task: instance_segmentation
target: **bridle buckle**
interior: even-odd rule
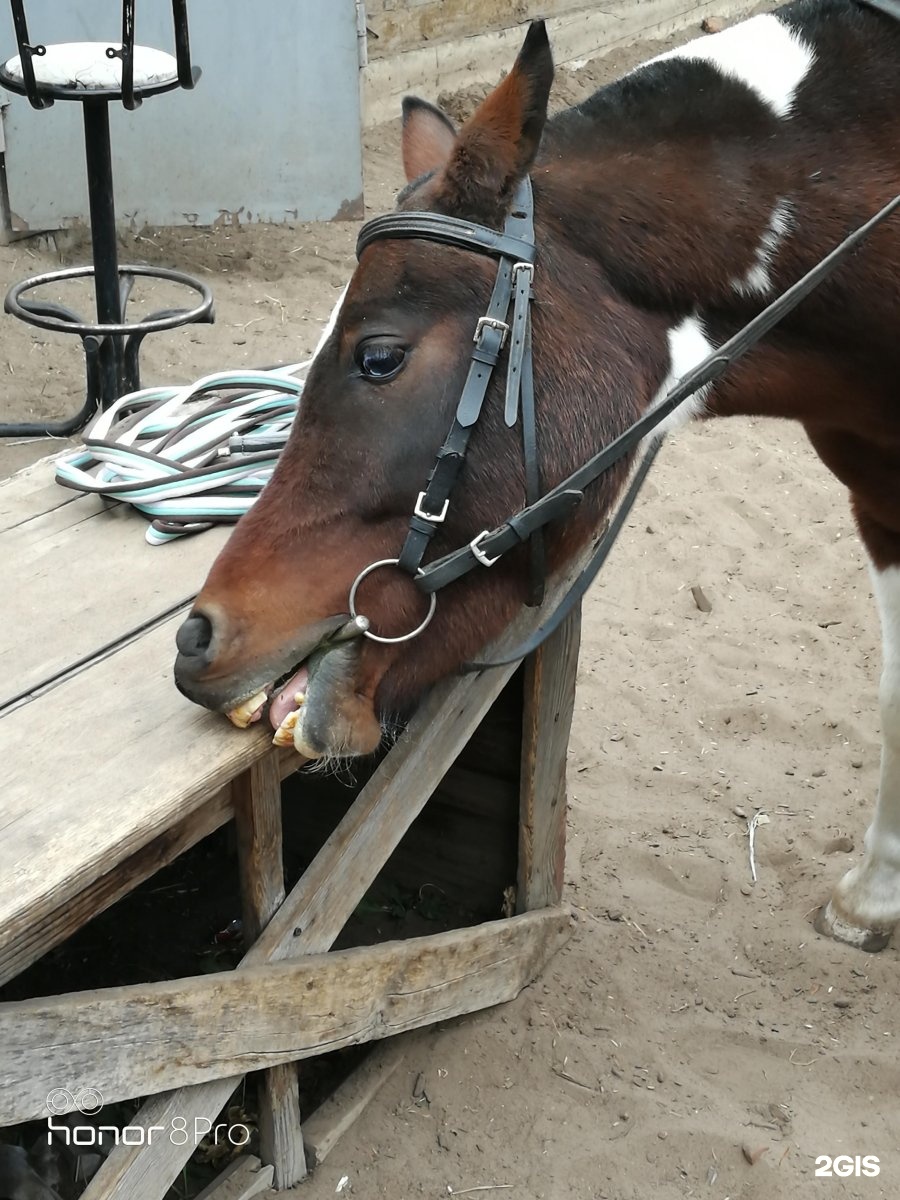
[[[431,513],[424,509],[423,505],[426,495],[424,490],[419,493],[413,510],[415,515],[431,523],[436,524],[444,523],[449,507],[450,497],[446,498],[440,513],[436,514]]]
[[[472,341],[479,344],[484,327],[489,327],[498,330],[501,334],[500,349],[502,350],[505,345],[509,332],[509,324],[499,319],[483,316],[478,319],[475,332]]]
[[[514,279],[520,271],[528,274],[529,284],[533,283],[535,271],[534,264],[529,262],[519,261],[513,265],[512,271]]]
[[[491,530],[485,529],[469,542],[469,547],[476,560],[482,565],[486,567],[491,567],[497,562],[500,556],[491,557],[482,550],[480,544],[484,538],[490,534]]]

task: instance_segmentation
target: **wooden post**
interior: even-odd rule
[[[281,791],[278,756],[272,753],[257,762],[234,782],[233,793],[243,911],[245,945],[253,945],[285,897],[283,865]],[[280,1189],[290,1187],[304,1179],[307,1171],[301,1127],[297,1070],[293,1063],[285,1063],[266,1070],[260,1078],[258,1095],[260,1151],[264,1162],[274,1166],[274,1185]]]
[[[522,746],[520,786],[519,862],[515,911],[524,912],[560,903],[563,885],[566,833],[566,758],[573,711],[581,626],[580,607],[565,622],[525,663]]]

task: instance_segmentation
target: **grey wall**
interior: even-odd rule
[[[146,98],[141,108],[129,114],[118,104],[110,105],[117,213],[120,220],[143,224],[209,224],[224,214],[240,211],[240,220],[283,222],[361,215],[362,187],[357,36],[354,0],[188,0],[192,58],[204,73],[196,89]],[[9,207],[31,229],[50,229],[86,219],[87,201],[84,172],[81,104],[59,101],[48,111],[33,111],[26,98],[0,91],[3,98]],[[25,0],[31,41],[120,40],[121,4],[116,0]],[[170,5],[167,0],[137,0],[137,42],[174,52]],[[4,61],[16,52],[9,6],[0,0],[0,55]]]

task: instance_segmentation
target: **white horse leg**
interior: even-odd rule
[[[817,931],[869,951],[881,950],[887,943],[894,927],[900,919],[900,566],[892,566],[880,571],[872,570],[875,594],[881,618],[883,639],[883,667],[880,689],[880,704],[883,742],[879,792],[873,821],[865,836],[865,854],[863,860],[840,880],[828,904],[820,913],[816,922]]]

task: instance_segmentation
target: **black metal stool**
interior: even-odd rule
[[[66,436],[83,428],[99,407],[106,408],[125,393],[140,388],[139,349],[145,335],[194,322],[213,321],[213,296],[205,283],[172,269],[118,264],[108,108],[111,101],[121,100],[126,109],[136,110],[143,98],[178,88],[192,89],[202,73],[191,65],[185,0],[172,0],[176,55],[134,44],[134,0],[122,0],[122,43],[84,42],[33,46],[29,40],[22,0],[10,0],[19,53],[0,67],[0,85],[27,98],[35,109],[49,108],[55,100],[78,101],[83,107],[93,265],[45,273],[12,286],[5,299],[5,311],[40,328],[79,335],[84,348],[87,380],[85,405],[74,417],[62,421],[0,424],[0,436]],[[136,275],[166,280],[196,291],[200,301],[191,309],[165,309],[137,322],[125,322],[125,311]],[[38,288],[79,277],[94,277],[97,322],[87,322],[63,305],[24,296]]]

